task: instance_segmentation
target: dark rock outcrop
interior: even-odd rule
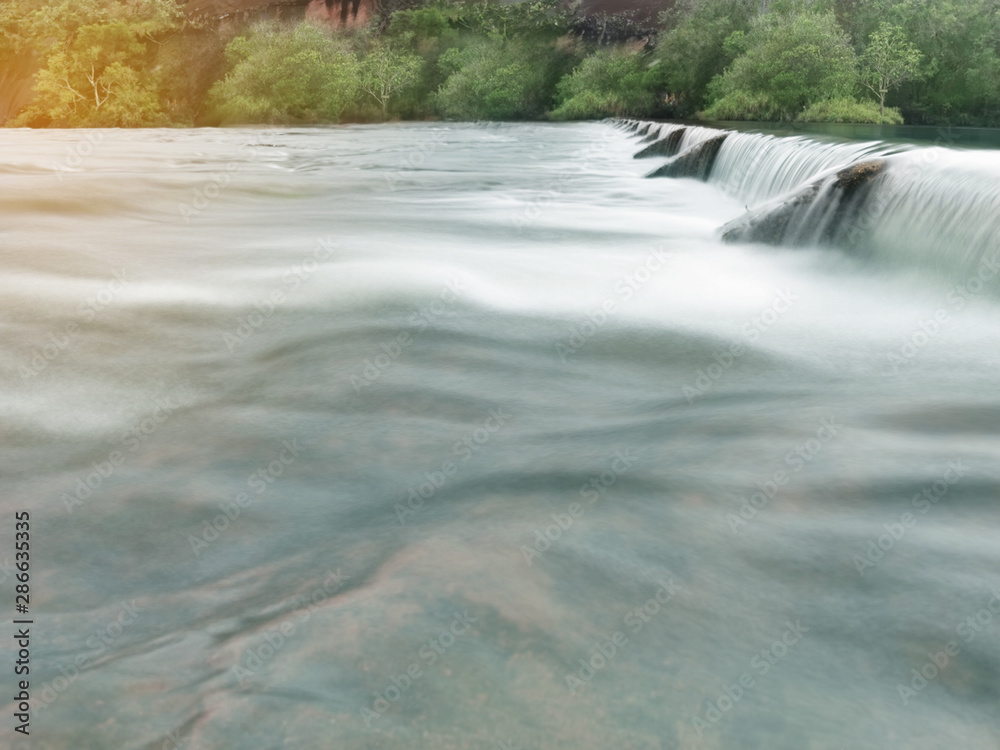
[[[679,128],[672,131],[665,137],[661,138],[635,154],[633,158],[643,158],[657,156],[663,156],[672,157],[677,154],[686,128]]]
[[[647,131],[647,134],[643,137],[642,142],[647,143],[658,140],[664,124],[657,123],[653,123]]]
[[[728,136],[729,132],[724,132],[692,147],[661,167],[647,175],[647,177],[667,177],[680,178],[685,177],[698,179],[703,181],[707,179],[710,173],[722,145]]]
[[[777,205],[771,204],[728,223],[721,228],[722,239],[727,242],[756,242],[777,245],[787,240],[802,239],[805,234],[826,242],[835,241],[845,230],[845,225],[863,203],[866,192],[874,179],[885,170],[886,162],[883,158],[856,163],[838,172],[835,176],[815,181]]]

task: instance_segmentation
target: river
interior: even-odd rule
[[[16,749],[472,749],[847,750],[1000,748],[1000,152],[949,141],[742,130],[726,139],[708,181],[644,178],[667,158],[633,159],[643,142],[618,124],[415,124],[296,129],[0,131],[0,427],[5,602],[13,602],[13,515],[27,509],[31,518],[31,738],[3,729]],[[719,227],[829,171],[874,156],[891,164],[873,189],[879,200],[846,244],[800,240],[779,246],[722,243]],[[4,643],[5,725],[11,725],[14,645]],[[687,146],[715,132],[688,128]]]

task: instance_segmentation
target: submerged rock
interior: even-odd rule
[[[834,176],[815,181],[777,205],[771,204],[728,223],[721,228],[722,239],[727,242],[757,242],[777,245],[785,241],[800,238],[807,234],[823,241],[834,240],[844,229],[845,219],[854,214],[863,201],[865,192],[873,179],[884,171],[886,163],[885,159],[875,159],[857,163],[838,172]]]
[[[672,177],[676,178],[689,177],[705,181],[710,173],[722,144],[728,136],[729,132],[724,132],[694,146],[681,154],[671,161],[646,176],[649,177]]]
[[[653,123],[647,131],[647,134],[643,137],[642,142],[649,143],[658,140],[661,132],[664,125],[657,123]]]
[[[683,135],[686,131],[686,128],[678,128],[669,133],[666,137],[661,138],[635,154],[633,158],[645,158],[655,156],[666,156],[671,157],[677,155]]]

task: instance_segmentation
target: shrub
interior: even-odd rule
[[[418,56],[398,51],[385,43],[373,43],[361,61],[359,72],[359,85],[362,91],[379,105],[383,119],[388,117],[389,102],[401,93],[413,88],[418,81],[423,61]]]
[[[656,104],[656,96],[644,85],[645,69],[643,55],[621,47],[599,51],[588,57],[570,74],[564,77],[557,86],[558,97],[560,104],[551,114],[551,118],[560,120],[579,119],[591,119],[609,116],[641,116],[650,112]]]
[[[903,124],[903,117],[898,109],[890,107],[885,108],[884,113],[880,112],[879,104],[868,100],[861,101],[851,98],[840,98],[813,103],[808,107],[796,118],[797,122],[807,123],[811,122],[822,123],[865,123],[898,125]]]
[[[745,50],[721,76],[715,78],[709,88],[720,109],[735,113],[741,105],[753,104],[764,108],[766,102],[774,107],[768,118],[790,120],[813,101],[845,97],[852,94],[857,82],[857,60],[849,39],[837,23],[832,13],[801,12],[793,16],[773,13],[758,18],[749,33],[736,32],[727,42],[728,48]],[[711,105],[706,111],[708,117],[722,116]]]
[[[708,104],[707,89],[711,80],[726,69],[737,55],[737,51],[725,45],[725,41],[735,32],[748,29],[760,5],[756,0],[680,0],[664,15],[671,28],[661,35],[654,54],[657,64],[646,74],[649,85],[661,92],[668,92],[677,98],[679,110],[682,114],[690,114]]]
[[[440,65],[450,74],[434,96],[435,107],[445,118],[471,120],[502,120],[529,119],[540,116],[551,105],[556,83],[566,67],[565,55],[553,46],[519,40],[476,40],[467,47],[450,49],[441,56]]]
[[[140,39],[139,30],[125,21],[117,21],[81,26],[67,45],[53,48],[44,66],[36,75],[35,101],[10,123],[15,126],[46,124],[58,126],[108,127],[130,127],[159,124],[164,120],[158,97],[158,77],[144,73],[147,47]]]
[[[224,76],[226,69],[225,49],[227,40],[214,29],[188,28],[182,32],[168,36],[156,48],[155,66],[162,72],[161,100],[165,111],[171,122],[177,124],[192,125],[199,120],[212,85]]]
[[[741,91],[734,91],[724,96],[703,112],[699,113],[700,118],[714,120],[750,120],[763,121],[780,119],[781,111],[777,104],[766,94]]]
[[[223,122],[288,123],[336,122],[347,107],[356,102],[359,96],[359,62],[345,42],[331,37],[312,23],[301,23],[290,28],[271,25],[257,25],[246,35],[235,38],[227,47],[226,56],[230,69],[224,80],[217,82],[210,91],[210,104]]]

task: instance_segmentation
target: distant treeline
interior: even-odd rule
[[[562,0],[525,0],[516,4],[489,0],[387,1],[366,28],[347,30],[287,19],[249,22],[192,16],[175,0],[5,0],[0,7],[0,73],[34,62],[33,97],[5,123],[12,126],[121,127],[240,123],[319,123],[441,117],[466,120],[581,119],[617,116],[819,121],[1000,125],[1000,0],[680,0],[652,24],[629,12],[586,14]]]

